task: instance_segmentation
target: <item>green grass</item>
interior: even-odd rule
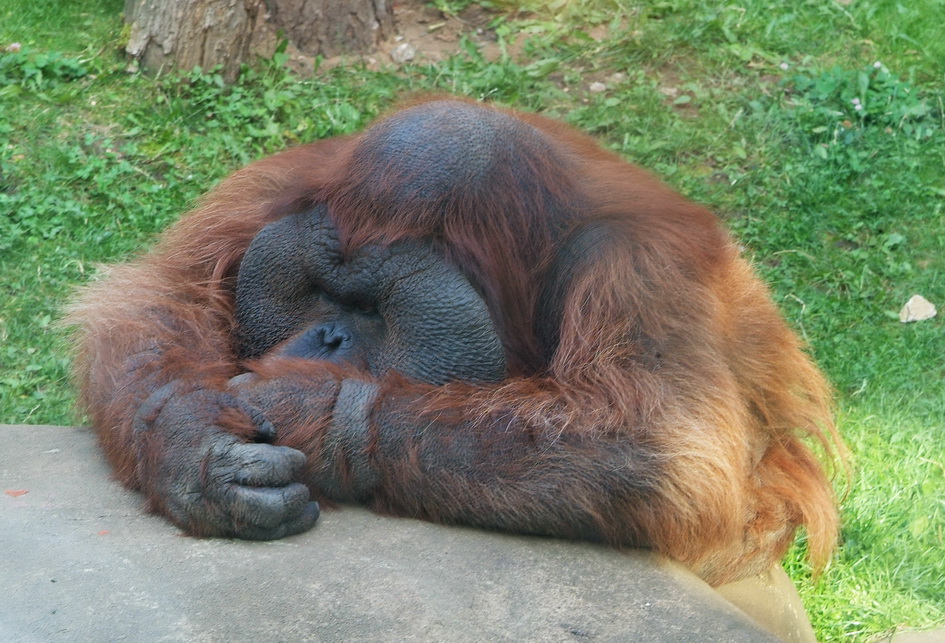
[[[0,422],[76,423],[67,377],[69,348],[55,323],[70,292],[93,273],[97,262],[121,260],[139,251],[214,182],[248,161],[297,143],[355,131],[409,91],[448,91],[551,114],[589,131],[626,157],[653,169],[686,194],[715,208],[727,221],[769,284],[788,320],[805,338],[837,389],[840,426],[852,450],[852,481],[843,503],[842,546],[824,576],[813,582],[803,561],[803,536],[786,559],[822,640],[861,640],[896,629],[945,625],[945,321],[900,324],[894,314],[914,292],[945,308],[945,38],[945,0],[767,2],[626,1],[522,2],[533,13],[498,14],[493,26],[500,40],[528,31],[524,58],[488,61],[467,41],[444,63],[373,71],[354,65],[299,80],[284,70],[281,58],[259,62],[232,88],[211,72],[152,79],[128,73],[121,52],[121,0],[6,0],[0,8],[0,47],[22,42],[22,51],[0,54],[0,397]],[[586,91],[594,79],[608,84],[601,94]],[[467,2],[440,0],[442,9],[460,9]]]

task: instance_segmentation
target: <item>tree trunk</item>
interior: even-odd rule
[[[145,70],[154,73],[173,68],[189,70],[198,65],[206,70],[222,64],[224,77],[231,81],[237,76],[240,66],[248,57],[256,18],[264,8],[264,0],[125,0],[125,20],[131,24],[131,35],[125,51],[138,59]]]
[[[154,73],[169,69],[189,70],[197,66],[207,70],[222,64],[224,78],[230,81],[235,79],[242,64],[255,52],[271,56],[276,30],[281,29],[292,44],[305,54],[327,56],[368,53],[393,32],[393,5],[387,0],[125,0],[125,21],[131,25],[131,34],[126,50],[147,71]]]
[[[379,43],[393,33],[393,3],[387,0],[270,0],[269,4],[273,23],[283,29],[289,41],[305,54],[329,57],[345,54],[362,54],[374,51]]]

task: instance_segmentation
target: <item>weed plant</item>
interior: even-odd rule
[[[243,164],[287,146],[357,130],[406,93],[441,90],[551,114],[593,133],[613,150],[659,173],[681,191],[712,206],[723,216],[771,287],[775,299],[836,386],[840,427],[852,450],[850,484],[839,478],[844,522],[841,548],[823,577],[812,580],[803,558],[803,533],[786,561],[822,640],[866,640],[898,629],[945,625],[945,320],[901,324],[896,311],[915,292],[945,309],[945,78],[945,0],[774,3],[764,0],[727,2],[600,0],[489,3],[498,11],[491,26],[504,53],[515,37],[527,36],[522,56],[487,58],[470,39],[459,43],[456,54],[438,65],[416,64],[372,70],[357,62],[301,77],[288,72],[284,52],[246,67],[238,83],[227,85],[213,69],[151,78],[127,71],[122,52],[121,0],[6,0],[0,8],[0,359],[0,422],[74,424],[66,342],[55,323],[73,288],[94,276],[96,263],[117,261],[135,254],[219,179]],[[439,9],[455,14],[471,3],[436,0]]]

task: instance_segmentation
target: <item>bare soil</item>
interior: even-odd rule
[[[443,13],[423,0],[402,0],[394,4],[395,33],[380,44],[374,53],[357,56],[348,55],[329,58],[321,62],[320,69],[327,69],[356,60],[363,61],[369,68],[374,69],[394,64],[415,63],[434,63],[444,60],[458,51],[464,34],[476,43],[487,58],[496,59],[500,53],[495,32],[489,26],[495,15],[474,4],[468,7],[457,15]],[[290,55],[289,65],[296,71],[303,74],[313,73],[315,58],[303,53],[290,44],[285,52]],[[259,50],[264,54],[275,49],[275,37],[273,33]],[[514,56],[520,49],[513,44],[509,49]]]

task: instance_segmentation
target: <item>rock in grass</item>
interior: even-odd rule
[[[901,322],[905,323],[930,319],[936,316],[936,309],[933,304],[920,295],[917,294],[912,296],[899,312],[899,318]]]

